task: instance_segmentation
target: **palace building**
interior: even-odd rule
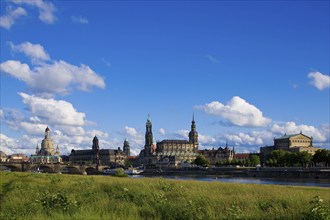
[[[178,163],[186,161],[190,162],[194,160],[198,154],[198,134],[196,129],[196,125],[193,117],[191,128],[189,135],[189,140],[165,140],[158,142],[154,145],[153,141],[152,124],[149,115],[146,124],[145,144],[144,149],[140,152],[139,159],[140,163],[146,165],[166,164],[169,165],[176,166]]]
[[[47,164],[52,163],[59,163],[62,161],[60,155],[58,144],[55,151],[54,148],[54,144],[51,138],[50,131],[51,130],[47,127],[45,130],[45,136],[41,144],[41,149],[39,149],[39,145],[37,143],[35,155],[31,155],[30,160],[31,163]]]
[[[92,144],[92,149],[88,150],[76,150],[72,149],[69,159],[70,163],[75,164],[90,164],[107,165],[111,166],[124,165],[125,159],[129,157],[130,155],[130,147],[129,143],[126,138],[125,142],[124,140],[123,150],[119,149],[121,148],[115,149],[100,149],[99,145],[99,141],[96,135],[93,139]]]

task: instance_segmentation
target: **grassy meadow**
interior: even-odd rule
[[[312,213],[313,204],[309,203],[318,195],[323,199],[321,211],[329,212],[330,202],[330,188],[325,188],[243,184],[215,182],[185,181],[181,180],[168,180],[160,178],[149,178],[137,179],[106,176],[89,176],[29,173],[0,172],[0,200],[1,204],[0,219],[57,219],[168,219],[302,219],[308,217],[308,213]],[[328,216],[321,213],[321,217]]]

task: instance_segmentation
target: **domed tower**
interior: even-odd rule
[[[123,151],[128,158],[130,155],[130,147],[129,143],[127,139],[125,139],[123,147]]]
[[[196,126],[194,118],[194,113],[193,116],[191,127],[191,130],[189,134],[189,142],[192,144],[194,144],[195,151],[199,150],[198,149],[198,134],[196,128]]]
[[[50,137],[50,130],[48,126],[47,127],[45,130],[45,138],[46,138]]]
[[[47,125],[47,128],[45,130],[45,138],[42,140],[40,154],[45,156],[50,155],[48,156],[53,156],[54,154],[54,144],[50,136],[50,130]]]
[[[144,145],[145,152],[145,156],[150,156],[152,153],[153,138],[152,129],[152,124],[150,120],[150,116],[148,113],[148,118],[146,123],[146,127],[145,142],[145,147]]]

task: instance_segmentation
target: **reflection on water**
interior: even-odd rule
[[[272,178],[263,178],[243,177],[245,178],[239,177],[216,176],[194,176],[190,175],[184,176],[172,176],[170,175],[156,176],[135,175],[131,177],[133,178],[142,178],[149,177],[147,178],[161,177],[166,179],[189,180],[194,180],[212,182],[212,181],[227,182],[241,183],[250,184],[267,184],[282,185],[305,186],[313,186],[326,187],[330,187],[330,180],[328,179],[294,179]]]

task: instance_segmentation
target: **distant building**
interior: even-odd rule
[[[297,134],[287,135],[286,134],[283,136],[278,138],[274,138],[274,146],[270,146],[262,147],[260,149],[260,158],[263,165],[266,161],[268,155],[270,155],[273,150],[282,150],[294,152],[307,152],[311,154],[312,155],[314,155],[316,151],[320,149],[320,148],[313,147],[313,138],[303,134],[302,132],[301,132]]]
[[[236,161],[244,161],[249,159],[250,157],[250,153],[239,153],[235,154],[235,157],[234,157]]]
[[[129,157],[130,153],[130,148],[129,143],[126,139],[124,142],[123,151],[119,148],[115,150],[116,149],[100,149],[99,145],[99,141],[96,135],[93,139],[92,143],[92,149],[90,150],[76,150],[72,149],[69,159],[70,163],[77,164],[90,164],[109,165],[111,166],[124,165],[124,163],[125,159]]]
[[[0,162],[7,162],[7,160],[8,156],[2,151],[0,151]]]
[[[30,160],[31,163],[45,164],[54,163],[60,163],[62,160],[60,156],[59,146],[57,144],[56,150],[54,150],[54,144],[51,138],[50,131],[51,130],[47,127],[45,130],[45,136],[41,144],[41,148],[40,150],[38,145],[37,143],[35,155],[31,155]]]
[[[28,162],[29,158],[25,155],[22,153],[16,153],[18,154],[13,154],[8,157],[7,162],[14,163]]]
[[[209,161],[211,165],[215,165],[218,162],[229,162],[234,159],[235,155],[234,146],[231,150],[228,146],[228,144],[227,143],[225,148],[219,147],[218,149],[214,149],[214,148],[210,150],[209,149],[199,150],[198,153],[204,156]]]
[[[198,134],[196,128],[195,122],[193,117],[191,128],[189,135],[189,140],[164,140],[160,142],[157,142],[156,147],[153,143],[152,124],[148,115],[146,126],[145,143],[144,149],[140,152],[139,156],[139,160],[140,164],[149,165],[155,165],[159,164],[161,166],[162,164],[168,166],[177,166],[181,162],[188,161],[190,162],[194,160],[198,154]]]

